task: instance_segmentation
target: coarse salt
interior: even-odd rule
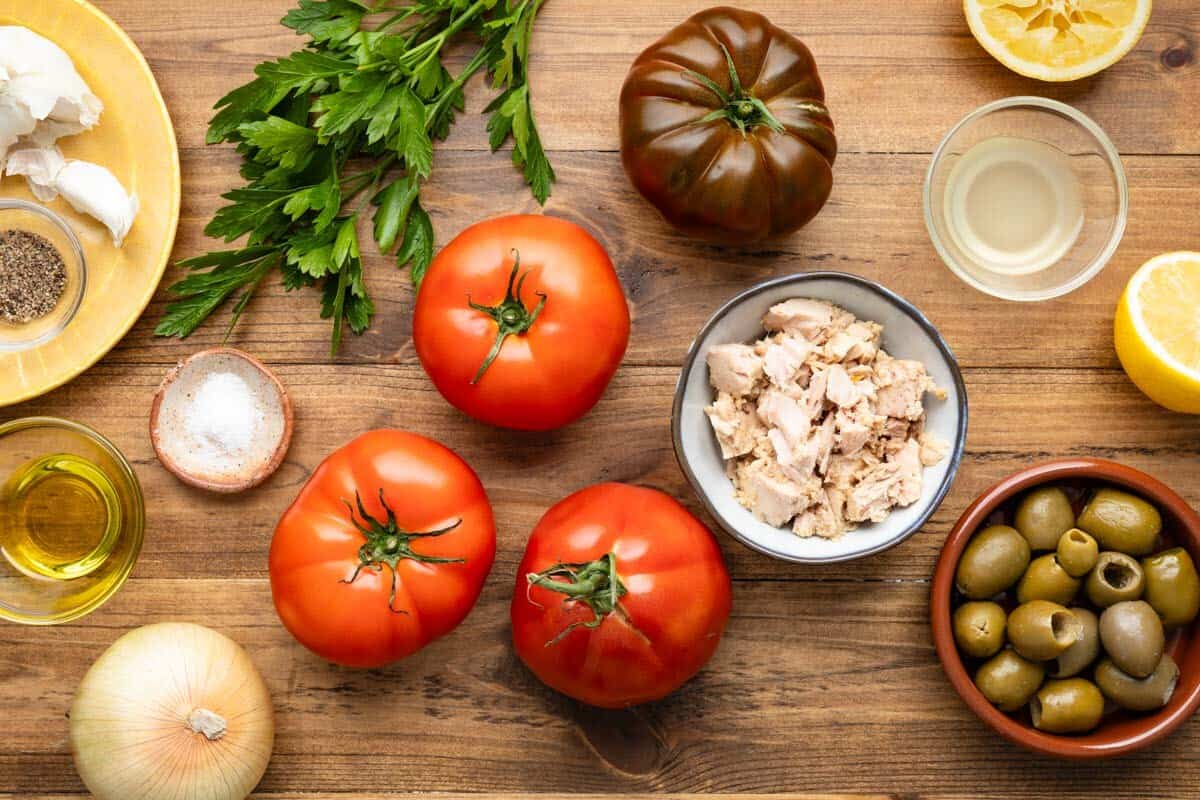
[[[194,394],[185,419],[187,432],[197,446],[195,454],[207,462],[210,469],[219,470],[228,466],[231,459],[241,459],[250,452],[258,431],[265,423],[265,414],[252,389],[242,377],[231,372],[214,372],[206,375]]]

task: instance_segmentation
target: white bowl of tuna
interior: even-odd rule
[[[873,281],[838,272],[811,272],[770,280],[750,288],[723,305],[702,328],[687,355],[675,394],[672,423],[675,452],[681,468],[708,511],[725,530],[751,548],[779,559],[803,563],[828,563],[864,557],[900,543],[918,531],[945,498],[961,460],[967,429],[967,394],[956,359],[934,326],[912,304]]]

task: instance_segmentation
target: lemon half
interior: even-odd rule
[[[1175,411],[1200,415],[1200,252],[1175,252],[1155,257],[1142,266],[1128,283],[1117,310],[1114,326],[1114,335],[1117,354],[1127,374],[1144,393],[1160,405]]]
[[[1120,60],[1139,40],[1151,14],[1152,0],[964,0],[964,11],[973,36],[992,56],[1017,73],[1045,81],[1072,81],[1097,73]]]

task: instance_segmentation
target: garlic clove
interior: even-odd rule
[[[76,211],[92,216],[106,226],[111,233],[114,246],[120,248],[133,223],[139,206],[136,194],[128,194],[114,175],[103,167],[86,161],[70,160],[60,170],[55,181],[55,188]]]
[[[49,202],[57,198],[56,180],[66,161],[57,147],[33,147],[23,146],[13,150],[9,154],[7,165],[8,175],[24,175],[31,191],[41,202]]]

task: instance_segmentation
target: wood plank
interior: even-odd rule
[[[683,793],[878,792],[912,796],[999,794],[1039,796],[1138,798],[1168,772],[1173,787],[1200,785],[1200,764],[1189,756],[1200,743],[1200,722],[1192,721],[1157,748],[1107,764],[1074,765],[1035,757],[1002,742],[975,718],[948,686],[933,652],[926,617],[926,587],[917,584],[832,582],[810,585],[802,592],[779,582],[740,582],[735,589],[734,615],[716,657],[699,676],[670,698],[632,711],[604,712],[587,709],[544,688],[516,659],[508,640],[508,585],[489,584],[478,607],[457,631],[404,662],[382,670],[352,671],[325,664],[294,643],[273,617],[266,580],[134,580],[110,604],[80,623],[47,629],[5,626],[0,661],[0,705],[20,739],[0,738],[0,773],[13,793],[78,792],[81,788],[70,761],[65,714],[76,684],[98,653],[129,627],[167,619],[202,621],[245,645],[271,689],[277,712],[276,752],[260,788],[265,793],[397,792],[518,793],[531,785],[552,796],[575,792]]]
[[[725,249],[692,242],[673,232],[631,188],[615,154],[554,153],[561,180],[545,212],[577,221],[598,235],[616,262],[635,314],[627,364],[679,364],[698,329],[723,301],[760,280],[801,271],[835,270],[867,276],[908,298],[936,324],[963,365],[990,367],[1116,367],[1110,330],[1116,302],[1127,279],[1147,259],[1168,249],[1185,249],[1200,239],[1200,183],[1200,157],[1129,157],[1126,161],[1131,187],[1131,216],[1123,244],[1108,267],[1088,285],[1066,297],[1042,303],[1020,304],[995,300],[962,284],[940,261],[930,243],[922,218],[920,188],[928,157],[908,155],[850,155],[840,161],[832,202],[813,223],[792,237],[751,250]],[[439,169],[425,191],[440,244],[481,218],[538,209],[506,158],[480,154],[442,153]],[[329,363],[329,322],[319,319],[316,290],[285,293],[274,278],[250,306],[230,342],[275,362]],[[410,343],[412,294],[409,278],[366,242],[367,284],[379,310],[372,328],[362,337],[346,336],[339,363],[417,363]],[[235,179],[236,162],[227,148],[185,151],[186,190],[175,258],[187,257],[223,247],[200,232]],[[183,342],[152,337],[153,329],[165,311],[166,287],[183,274],[173,266],[146,314],[107,361],[168,363],[223,340],[229,319],[227,309]]]
[[[1065,85],[1044,84],[1012,73],[989,56],[971,37],[959,3],[933,0],[880,3],[875,0],[840,0],[835,5],[787,0],[753,0],[738,5],[765,13],[777,24],[803,38],[817,59],[843,152],[930,152],[947,129],[966,113],[984,102],[1010,95],[1042,94],[1077,105],[1107,129],[1122,153],[1200,153],[1200,132],[1184,111],[1200,104],[1200,81],[1196,80],[1195,32],[1200,26],[1200,8],[1190,0],[1157,0],[1150,24],[1134,51],[1102,75]],[[538,20],[531,62],[531,85],[544,142],[552,149],[609,150],[617,148],[617,98],[628,67],[639,52],[688,15],[713,4],[710,0],[562,0],[548,2]],[[141,0],[109,0],[101,3],[147,53],[169,103],[184,146],[200,145],[213,102],[250,77],[255,63],[296,49],[303,41],[276,23],[294,3],[289,0],[217,0],[192,6],[186,15],[149,13]],[[477,80],[469,107],[447,146],[481,151],[487,144],[479,111],[484,105]],[[911,101],[936,93],[937,102]]]
[[[528,533],[551,503],[592,482],[615,480],[656,486],[678,497],[699,514],[699,505],[676,465],[668,423],[676,373],[675,368],[625,367],[595,411],[573,426],[547,434],[511,433],[472,422],[443,401],[420,369],[409,364],[364,366],[283,365],[277,371],[291,393],[296,411],[296,431],[289,456],[280,471],[259,489],[229,498],[184,487],[156,463],[147,435],[149,400],[166,369],[160,366],[102,364],[46,398],[0,412],[0,419],[39,414],[70,417],[92,425],[111,438],[133,462],[149,502],[146,544],[135,574],[142,577],[262,577],[267,544],[276,521],[318,462],[335,448],[371,427],[394,426],[426,434],[452,447],[479,471],[497,512],[500,548],[492,581],[507,585],[521,556]],[[1099,370],[1048,371],[970,370],[966,374],[971,407],[967,458],[947,501],[922,532],[897,548],[862,562],[806,568],[783,564],[749,551],[726,536],[719,536],[735,577],[801,580],[927,580],[943,538],[966,505],[990,484],[1030,463],[1059,456],[1094,455],[1115,459],[1160,475],[1193,503],[1200,502],[1200,418],[1159,412],[1118,372]]]

